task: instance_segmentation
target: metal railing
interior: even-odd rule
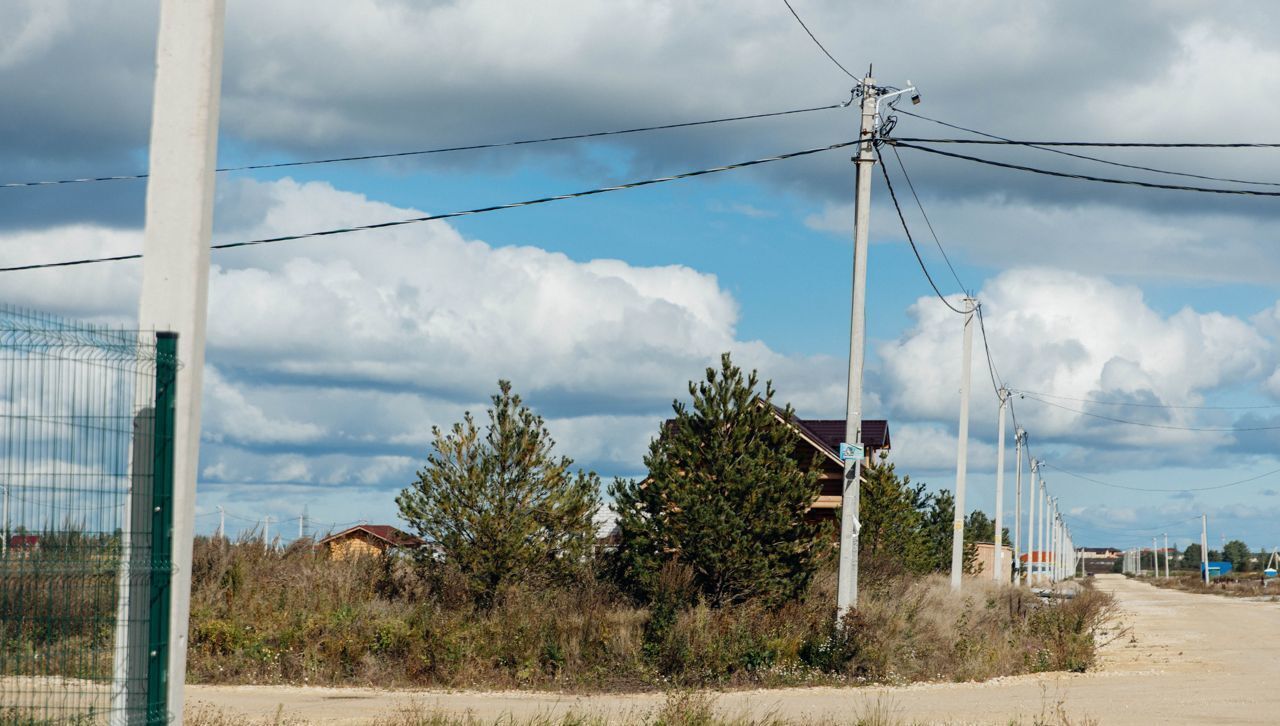
[[[163,723],[170,719],[166,695],[173,472],[174,388],[177,372],[176,337],[86,324],[0,305],[0,554],[0,724]]]

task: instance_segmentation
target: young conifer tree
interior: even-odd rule
[[[489,412],[489,423],[483,435],[469,412],[446,433],[435,427],[433,450],[415,482],[396,498],[401,517],[427,542],[432,556],[461,576],[475,598],[482,605],[489,604],[510,583],[537,585],[572,579],[585,573],[595,540],[594,518],[600,502],[599,477],[591,472],[570,472],[572,459],[553,456],[554,443],[541,418],[511,392],[511,384],[504,380]]]
[[[719,369],[708,368],[704,382],[688,384],[692,403],[673,402],[675,417],[663,426],[644,460],[649,475],[644,480],[618,480],[611,486],[620,537],[613,568],[622,585],[643,598],[653,598],[663,566],[672,561],[690,572],[693,586],[713,607],[751,600],[775,605],[800,594],[831,547],[831,528],[806,521],[806,512],[819,494],[817,459],[796,460],[801,440],[790,426],[791,408],[775,409],[771,382],[758,394],[756,371],[745,377],[725,353]]]

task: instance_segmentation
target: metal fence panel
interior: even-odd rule
[[[0,487],[3,493],[0,538],[0,724],[162,723],[170,719],[164,700],[167,658],[172,480],[173,384],[176,374],[175,341],[169,336],[78,323],[53,316],[0,306]]]

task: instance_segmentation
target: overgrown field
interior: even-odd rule
[[[1050,670],[1084,671],[1094,663],[1096,629],[1110,615],[1111,599],[1089,588],[1073,599],[1045,603],[1026,592],[971,579],[962,596],[954,596],[941,576],[863,583],[861,607],[840,630],[834,627],[834,575],[823,572],[800,598],[774,609],[749,603],[712,609],[704,604],[640,607],[598,579],[570,587],[506,590],[490,607],[480,607],[444,579],[423,576],[418,565],[407,559],[330,560],[303,544],[280,551],[263,548],[261,541],[196,540],[188,679],[193,682],[619,690],[695,686],[779,685],[984,679],[1001,675]]]

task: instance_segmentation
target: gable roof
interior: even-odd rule
[[[769,404],[777,418],[792,427],[804,439],[829,458],[839,463],[839,445],[845,441],[846,419],[802,419],[793,415],[789,420],[785,416],[785,410],[773,404]],[[863,419],[861,423],[862,435],[862,443],[870,450],[891,449],[888,421],[883,419]],[[674,419],[668,419],[663,423],[664,428],[674,426]],[[764,405],[763,401],[757,399],[757,404]]]
[[[394,547],[418,547],[424,544],[423,540],[413,535],[404,532],[391,525],[375,525],[364,524],[354,526],[339,532],[330,535],[320,540],[321,544],[350,536],[358,532],[364,532]]]
[[[839,444],[845,441],[846,420],[842,419],[796,419],[792,422],[833,452],[838,454]],[[891,449],[888,421],[881,419],[863,419],[861,423],[862,431],[862,443],[868,447],[878,449]]]

